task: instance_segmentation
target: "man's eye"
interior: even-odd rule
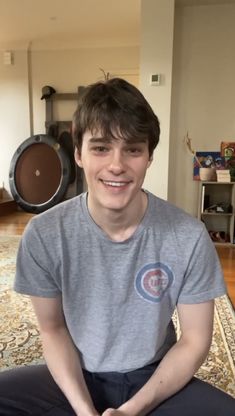
[[[130,148],[126,151],[128,151],[128,153],[132,154],[136,154],[136,155],[141,153],[141,149],[139,148]]]
[[[96,146],[92,149],[96,152],[99,153],[103,153],[108,151],[108,148],[104,146]]]

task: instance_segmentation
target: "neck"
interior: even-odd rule
[[[128,207],[124,210],[113,210],[104,208],[100,210],[94,209],[88,195],[88,208],[91,215],[96,224],[114,241],[120,242],[124,241],[132,236],[135,231],[140,223],[144,215],[147,208],[148,200],[146,193],[143,190],[139,195],[139,200],[134,203],[131,207]]]

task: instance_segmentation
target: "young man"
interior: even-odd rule
[[[177,208],[142,189],[145,174],[152,161],[154,148],[158,145],[160,129],[158,119],[140,92],[124,80],[114,79],[87,87],[75,114],[73,123],[76,146],[75,157],[77,164],[84,169],[88,192],[63,203],[32,219],[23,236],[18,253],[15,287],[16,291],[30,295],[39,322],[46,365],[27,367],[2,373],[0,379],[0,415],[97,416],[140,416],[144,415],[185,416],[231,416],[235,414],[235,401],[232,397],[193,377],[207,355],[211,343],[213,320],[213,298],[225,294],[225,287],[214,247],[203,224]],[[176,306],[182,331],[177,343],[171,317]]]

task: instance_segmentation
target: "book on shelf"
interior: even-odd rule
[[[226,177],[225,176],[223,177],[217,177],[217,182],[231,182],[231,177],[230,176]]]
[[[226,169],[224,170],[216,170],[217,180],[217,182],[231,182],[231,180],[230,171]]]

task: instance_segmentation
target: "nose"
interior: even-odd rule
[[[120,175],[119,174],[124,172],[125,170],[124,156],[121,151],[117,150],[110,155],[109,168],[108,166],[109,171],[116,175]]]

